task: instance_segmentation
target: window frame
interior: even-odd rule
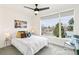
[[[58,19],[59,23],[59,37],[56,38],[62,38],[61,35],[61,15],[59,15],[63,12],[72,11],[73,10],[73,14],[72,18],[75,20],[74,16],[75,18],[75,13],[74,9],[69,9],[70,10],[66,10],[59,12],[57,12],[51,15],[58,14],[59,16],[58,15],[59,21]],[[74,33],[74,28],[75,22],[74,20],[73,31],[73,35]],[[41,23],[40,25],[40,35],[42,35],[41,32]],[[41,19],[44,17],[48,17],[47,16],[43,16],[42,18],[41,16]],[[63,38],[64,39],[67,37]],[[48,16],[50,16],[49,14]],[[41,20],[39,21],[41,22]]]

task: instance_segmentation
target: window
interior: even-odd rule
[[[74,14],[74,12],[75,11],[71,10],[69,11],[68,11],[60,13],[60,17],[61,27],[61,36],[62,38],[71,37],[73,33],[74,27],[74,16],[73,18]]]
[[[42,19],[40,23],[41,25],[41,35],[43,35],[55,37],[59,37],[64,38],[69,37],[69,34],[70,36],[73,32],[74,18],[73,16],[74,14],[73,15],[74,11],[72,10],[68,11],[55,14],[50,16],[44,17],[42,17]]]
[[[50,16],[42,18],[41,23],[41,34],[44,35],[49,35],[55,37],[54,33],[53,35],[55,27],[59,22],[58,17],[60,15],[56,14],[52,15],[54,16]],[[58,27],[59,27],[59,26],[58,25]],[[58,31],[59,31],[59,30],[58,29]],[[57,31],[57,33],[58,33],[58,32]],[[59,34],[58,35],[59,37]]]
[[[66,17],[61,17],[61,37],[66,37],[71,36],[71,33],[73,33],[73,21],[74,23],[73,18],[72,16],[64,16]]]

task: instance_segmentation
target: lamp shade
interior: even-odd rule
[[[10,33],[6,32],[5,34],[6,38],[10,37]]]

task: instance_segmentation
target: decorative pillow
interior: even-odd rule
[[[19,31],[16,33],[16,37],[19,38],[26,38],[26,34],[25,31]]]
[[[16,33],[16,38],[21,38],[21,33],[19,32]]]
[[[30,37],[31,35],[31,33],[29,31],[27,34],[27,37]]]
[[[26,34],[25,31],[22,31],[21,34],[21,38],[26,38]]]

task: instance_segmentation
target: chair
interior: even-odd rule
[[[66,34],[68,35],[66,36],[68,39],[65,43],[64,41],[64,46],[68,45],[70,47],[68,48],[75,49],[74,39],[73,34],[74,33],[70,32]],[[66,48],[66,47],[65,46],[65,48]]]
[[[70,41],[72,40],[69,40],[65,42],[64,43],[65,48],[75,49],[75,45]],[[68,44],[68,48],[67,46]]]

